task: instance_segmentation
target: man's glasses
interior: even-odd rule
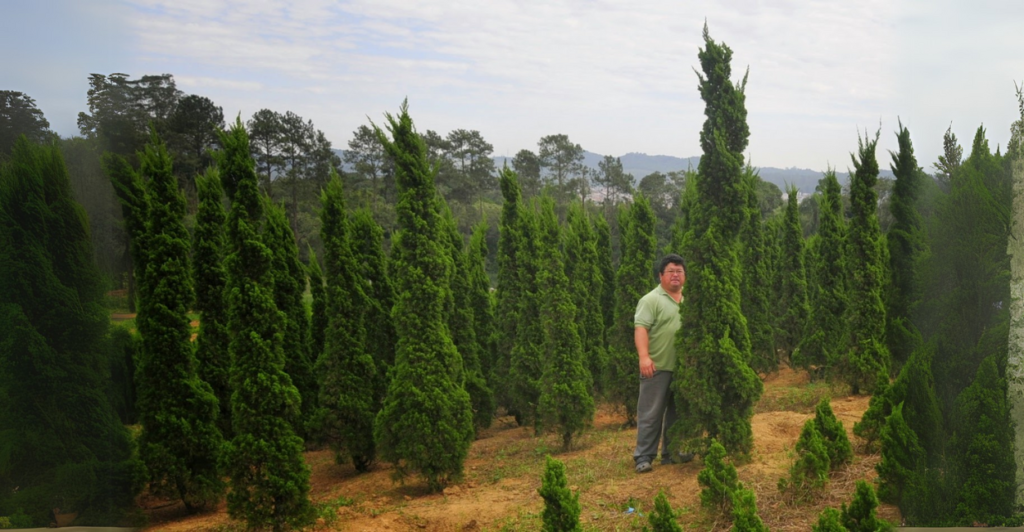
[[[681,275],[685,273],[685,271],[681,269],[677,270],[667,269],[665,271],[664,269],[664,274],[669,275]]]

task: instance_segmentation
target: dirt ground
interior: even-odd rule
[[[561,452],[556,436],[535,437],[531,428],[517,427],[511,418],[500,418],[472,444],[463,481],[438,493],[428,493],[421,479],[411,477],[403,485],[392,482],[390,465],[380,464],[366,474],[357,474],[351,465],[336,465],[330,451],[309,451],[305,457],[312,470],[311,495],[320,515],[312,530],[377,531],[385,530],[466,531],[501,530],[539,530],[543,503],[537,491],[547,453],[565,462],[569,483],[579,494],[582,507],[581,520],[587,530],[641,530],[648,522],[645,516],[659,490],[664,490],[686,529],[727,530],[730,523],[713,517],[700,508],[697,476],[702,466],[699,460],[683,465],[657,466],[650,474],[638,475],[633,472],[632,450],[635,444],[635,429],[623,428],[624,415],[608,405],[601,405],[592,428],[567,452]],[[736,467],[741,481],[756,492],[761,519],[774,531],[809,530],[822,508],[850,502],[856,479],[874,479],[878,455],[866,454],[851,430],[868,406],[868,396],[847,396],[840,390],[809,381],[806,373],[786,369],[764,378],[766,390],[752,422],[756,445],[749,462]],[[811,417],[818,398],[831,395],[833,410],[846,428],[855,447],[854,463],[833,474],[829,486],[813,500],[795,504],[778,493],[777,481],[786,475],[796,455],[793,450],[804,422]],[[143,497],[140,502],[150,519],[149,531],[242,530],[241,524],[228,518],[224,502],[215,510],[192,516],[185,515],[181,504]],[[883,505],[878,511],[882,517],[898,522],[897,509]]]

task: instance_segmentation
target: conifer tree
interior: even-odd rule
[[[730,463],[726,462],[726,449],[716,441],[712,440],[707,453],[703,458],[704,462],[704,467],[698,475],[698,483],[703,487],[700,495],[702,506],[709,509],[717,509],[723,512],[727,511],[732,502],[732,494],[739,488],[738,477],[735,467]]]
[[[314,250],[309,246],[307,272],[309,279],[310,289],[312,301],[310,317],[310,330],[309,334],[310,344],[310,358],[314,361],[314,365],[324,351],[325,336],[328,320],[326,311],[327,297],[322,268]]]
[[[464,372],[463,385],[469,395],[474,415],[474,426],[478,429],[489,427],[495,410],[493,395],[482,372],[479,358],[480,346],[477,340],[475,325],[474,309],[470,302],[470,286],[467,262],[462,235],[458,231],[457,224],[448,206],[439,199],[442,218],[444,222],[446,243],[453,267],[450,279],[450,289],[451,297],[448,308],[445,312],[451,337],[462,359]]]
[[[103,291],[100,276],[94,264],[85,211],[75,202],[63,158],[55,145],[38,146],[21,137],[16,141],[9,160],[0,167],[0,399],[0,438],[4,450],[0,455],[0,464],[5,488],[0,493],[0,515],[24,514],[27,526],[45,526],[56,501],[79,512],[78,524],[112,525],[118,522],[133,502],[145,474],[141,461],[133,457],[131,438],[107,400],[103,339],[110,323],[102,304]]]
[[[228,349],[230,340],[227,327],[228,312],[225,290],[227,279],[223,262],[226,244],[224,234],[226,216],[223,204],[223,190],[217,168],[210,168],[204,175],[197,177],[196,184],[199,203],[192,243],[192,274],[196,293],[195,310],[200,313],[200,325],[196,343],[197,372],[200,378],[210,385],[219,405],[217,426],[224,437],[229,436],[231,427],[230,388],[229,384],[230,360]]]
[[[848,532],[842,523],[842,517],[840,512],[834,508],[827,507],[819,514],[819,518],[817,522],[812,528],[812,532]]]
[[[517,341],[520,322],[519,317],[519,307],[523,292],[519,275],[521,261],[526,257],[521,255],[522,240],[521,227],[521,213],[524,208],[518,179],[515,173],[506,167],[502,169],[499,178],[503,199],[502,211],[499,226],[497,287],[496,308],[496,357],[491,381],[498,384],[496,391],[498,403],[505,406],[514,415],[513,394],[509,374],[511,370],[511,356]]]
[[[609,333],[608,375],[606,379],[606,392],[610,400],[624,406],[628,425],[636,426],[637,399],[639,394],[639,362],[634,340],[634,314],[640,299],[654,287],[653,275],[656,256],[655,216],[646,197],[638,193],[630,207],[620,207],[619,216],[621,259],[616,275],[615,322]]]
[[[281,343],[285,317],[274,303],[273,253],[263,241],[264,212],[246,132],[239,119],[229,131],[222,134],[218,165],[222,180],[233,199],[228,218],[229,253],[225,265],[228,275],[229,328],[231,335],[232,439],[225,446],[222,462],[224,471],[229,477],[228,512],[233,518],[245,520],[250,528],[270,527],[276,530],[305,525],[312,517],[309,499],[309,470],[302,458],[303,441],[293,430],[293,422],[300,413],[301,396],[284,369],[285,359]]]
[[[566,275],[560,247],[561,237],[553,199],[546,195],[542,197],[538,241],[538,296],[541,303],[540,319],[544,333],[543,351],[549,355],[544,365],[538,411],[544,427],[558,432],[562,438],[563,449],[568,450],[574,437],[592,424],[594,412],[594,403],[591,393],[593,384],[590,373],[584,363],[584,353],[577,327],[578,312],[569,291],[569,280]]]
[[[747,165],[744,170],[744,178],[748,181],[747,190],[746,219],[740,235],[742,255],[742,312],[746,319],[751,341],[751,354],[750,365],[755,371],[764,372],[776,371],[778,367],[778,358],[775,342],[775,334],[772,322],[771,307],[772,293],[771,288],[772,270],[765,238],[765,231],[756,191],[756,184],[760,179],[751,166]]]
[[[547,456],[545,470],[542,480],[542,486],[537,490],[544,500],[545,504],[542,516],[543,522],[543,531],[548,532],[573,532],[581,530],[579,519],[581,511],[578,493],[574,493],[569,489],[564,464],[560,461]]]
[[[851,290],[849,321],[849,345],[841,371],[841,379],[851,385],[854,393],[873,390],[879,371],[889,371],[889,352],[884,342],[885,324],[885,310],[882,300],[882,291],[885,280],[887,260],[876,213],[877,195],[874,190],[879,171],[875,154],[878,138],[877,133],[874,138],[858,138],[859,152],[851,157],[855,169],[851,176],[851,219],[848,238],[850,283],[857,289]]]
[[[1008,346],[1006,372],[1008,391],[1011,398],[1010,404],[1011,416],[1015,429],[1016,482],[1018,486],[1024,486],[1024,400],[1024,347],[1024,296],[1024,248],[1024,87],[1017,87],[1019,118],[1011,126],[1011,138],[1008,144],[1007,155],[1010,162],[1010,178],[1013,184],[1010,214],[1010,236],[1007,240],[1008,252],[1010,259],[1010,294],[1017,294],[1009,302]],[[1017,505],[1024,505],[1024,490],[1017,490]]]
[[[878,500],[874,489],[866,482],[862,480],[857,480],[854,497],[849,506],[843,503],[841,513],[841,523],[850,532],[878,532],[892,529],[885,521],[878,519],[877,512]]]
[[[179,497],[190,512],[217,502],[223,492],[223,484],[216,466],[223,438],[216,426],[218,404],[212,388],[198,377],[187,310],[193,301],[188,234],[183,222],[186,209],[185,201],[172,170],[172,162],[164,144],[154,133],[141,155],[139,173],[147,185],[148,206],[145,227],[146,268],[139,277],[139,312],[136,321],[142,341],[142,353],[138,380],[141,433],[139,441],[140,456],[147,466],[151,492]]]
[[[611,344],[611,338],[615,316],[615,295],[616,285],[615,270],[613,266],[611,230],[603,210],[601,215],[593,217],[594,230],[596,237],[596,246],[598,254],[598,264],[602,279],[602,284],[600,300],[604,325],[603,345],[608,349]],[[603,379],[604,375],[598,378]]]
[[[788,482],[780,480],[779,486],[781,490],[792,490],[801,498],[810,492],[824,487],[828,480],[828,475],[830,468],[830,460],[828,450],[822,437],[818,431],[814,419],[810,419],[805,422],[799,438],[796,444],[797,459],[791,468]]]
[[[331,446],[339,463],[351,461],[358,472],[367,471],[375,459],[374,424],[380,405],[382,381],[378,368],[365,345],[364,317],[365,297],[353,248],[352,237],[340,177],[334,174],[321,194],[321,239],[324,245],[326,272],[326,293],[325,312],[327,320],[324,349],[317,361],[315,374],[319,377],[319,409],[315,421],[320,439]]]
[[[276,204],[266,198],[264,207],[266,218],[263,240],[273,254],[272,268],[275,305],[285,316],[282,345],[285,356],[285,371],[299,391],[301,399],[301,415],[294,421],[296,434],[306,436],[306,426],[310,424],[316,409],[317,388],[316,377],[313,373],[313,363],[309,358],[309,320],[307,311],[302,299],[306,284],[306,272],[298,257],[298,250],[294,235],[288,221],[283,204]]]
[[[366,297],[363,313],[363,325],[365,332],[365,348],[372,357],[379,376],[382,380],[381,394],[386,390],[389,373],[395,359],[396,335],[391,314],[395,298],[394,288],[383,246],[384,231],[369,209],[362,208],[355,211],[350,218],[350,224],[353,246],[356,262],[360,268],[363,291]]]
[[[392,313],[398,338],[395,366],[382,409],[376,419],[374,432],[380,457],[395,464],[398,476],[418,471],[431,489],[436,491],[460,476],[473,436],[472,414],[469,396],[453,376],[462,373],[462,361],[448,333],[443,313],[449,296],[452,265],[443,243],[442,222],[438,219],[433,176],[422,138],[414,130],[404,102],[398,116],[386,115],[392,140],[377,128],[377,135],[394,161],[399,198],[397,212],[400,231],[392,244],[395,261],[396,304]]]
[[[650,526],[650,532],[683,532],[683,528],[679,524],[677,520],[679,513],[673,510],[663,490],[659,490],[658,494],[655,499],[653,511],[649,513],[648,518]],[[645,531],[648,530],[645,526]]]
[[[733,525],[730,530],[733,532],[768,532],[768,529],[760,518],[758,514],[755,495],[753,491],[742,487],[733,493],[733,506],[732,510],[733,518]]]
[[[568,289],[577,313],[575,321],[579,326],[579,336],[583,345],[583,361],[596,387],[603,376],[606,355],[604,339],[604,317],[601,311],[601,299],[604,280],[600,268],[596,237],[584,205],[575,201],[569,208],[567,219],[567,228],[564,239],[565,273],[569,283]]]
[[[130,266],[128,270],[128,288],[129,310],[136,311],[137,300],[136,273],[145,271],[145,256],[143,252],[145,235],[145,223],[148,207],[146,196],[146,186],[142,179],[125,158],[107,151],[103,157],[104,170],[109,175],[121,207],[124,227],[129,237],[129,248]]]
[[[899,152],[890,152],[892,159],[891,168],[895,177],[889,208],[893,221],[886,236],[888,251],[890,276],[885,297],[886,309],[886,340],[894,365],[901,366],[921,342],[920,335],[911,321],[911,314],[914,304],[920,296],[920,283],[918,279],[918,263],[925,250],[921,219],[916,207],[916,203],[924,174],[917,164],[908,130],[900,122],[897,136]]]
[[[493,392],[496,388],[492,373],[496,356],[496,344],[497,336],[495,328],[494,302],[491,292],[491,285],[485,268],[488,251],[486,239],[487,225],[485,220],[474,227],[467,250],[467,261],[470,289],[469,295],[470,304],[473,308],[474,329],[477,333],[477,340],[480,347],[480,357],[481,373],[489,380],[488,385]]]
[[[831,373],[846,350],[847,342],[847,321],[845,316],[848,305],[848,275],[846,265],[846,232],[841,191],[834,169],[828,168],[818,185],[822,192],[819,205],[819,227],[813,254],[814,259],[809,269],[813,272],[810,280],[815,285],[814,296],[810,303],[810,333],[801,345],[799,356],[795,361],[799,367],[821,369],[812,373],[813,377]]]
[[[740,302],[740,272],[736,239],[745,218],[746,191],[742,173],[743,152],[748,142],[744,91],[746,78],[737,85],[730,79],[732,50],[712,40],[705,24],[704,35],[705,48],[698,53],[703,74],[698,74],[701,95],[705,102],[705,121],[700,136],[703,153],[692,185],[694,189],[682,254],[688,261],[685,301],[681,306],[682,323],[677,336],[677,351],[680,355],[679,371],[672,384],[680,417],[670,432],[675,445],[696,450],[705,447],[711,438],[716,438],[730,451],[746,453],[753,447],[753,437],[750,424],[754,403],[761,395],[762,383],[748,365],[751,346]]]
[[[837,419],[832,410],[828,397],[821,400],[816,407],[815,426],[822,438],[829,457],[830,468],[834,470],[841,466],[850,462],[853,456],[852,446],[841,421]]]
[[[543,352],[544,330],[539,319],[529,319],[540,315],[542,303],[539,296],[538,274],[539,270],[538,258],[539,222],[535,209],[523,209],[519,216],[519,232],[521,239],[518,253],[519,267],[518,273],[520,292],[518,314],[522,319],[517,327],[516,341],[511,354],[509,376],[511,391],[511,408],[519,425],[533,424],[536,430],[540,431],[540,419],[537,414],[541,392],[541,380],[544,369],[545,352]]]
[[[879,477],[878,497],[882,501],[899,504],[906,489],[915,476],[923,470],[925,454],[914,431],[909,427],[903,417],[903,402],[894,407],[881,430],[881,460],[875,467]]]
[[[778,295],[778,303],[783,312],[779,315],[776,330],[776,346],[782,351],[783,356],[795,364],[801,357],[794,355],[803,339],[809,315],[803,236],[797,198],[798,189],[794,185],[790,185],[784,219],[782,223],[782,245],[778,275],[781,280],[781,291]]]

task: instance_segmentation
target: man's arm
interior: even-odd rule
[[[634,328],[634,339],[636,348],[639,355],[639,365],[642,378],[651,378],[656,368],[649,354],[649,341],[648,330],[640,325]]]

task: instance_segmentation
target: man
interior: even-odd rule
[[[676,420],[675,402],[670,386],[677,363],[675,348],[675,335],[681,324],[679,309],[685,277],[685,265],[682,257],[675,254],[668,254],[659,261],[657,270],[659,285],[640,299],[634,317],[634,338],[639,357],[640,383],[637,417],[637,444],[634,455],[636,473],[650,472],[661,442],[662,464],[691,461],[693,454],[682,454],[675,460],[668,454],[668,436],[663,434]]]

